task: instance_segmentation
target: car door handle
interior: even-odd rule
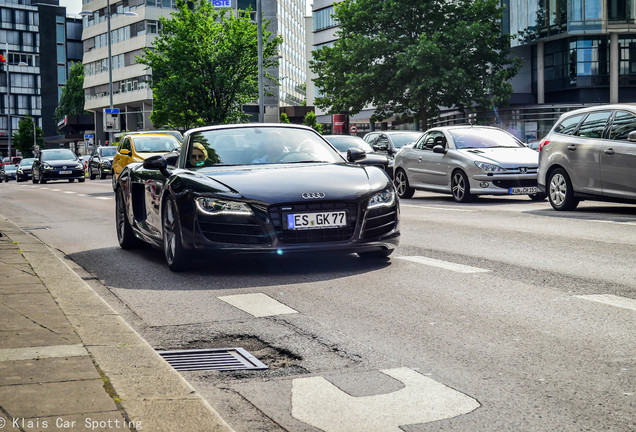
[[[609,155],[614,155],[615,153],[614,149],[613,148],[609,148],[609,149],[604,150],[605,153]]]
[[[576,145],[570,144],[572,145],[570,145],[566,148],[571,151],[575,151],[576,149]]]

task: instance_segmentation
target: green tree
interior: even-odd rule
[[[84,110],[85,96],[83,87],[84,79],[84,68],[82,62],[75,62],[71,67],[69,77],[63,88],[58,107],[55,110],[55,115],[56,123],[63,119],[65,115],[73,115],[88,114],[89,112]]]
[[[12,142],[24,157],[33,157],[34,151],[34,120],[29,116],[21,119],[18,125],[18,130],[13,135]],[[45,146],[43,138],[43,131],[39,126],[35,126],[35,142],[40,148],[44,148]]]
[[[316,85],[325,97],[317,98],[317,105],[334,113],[357,113],[370,104],[376,107],[375,118],[380,121],[394,115],[404,121],[418,119],[425,129],[429,119],[438,116],[440,107],[454,107],[460,109],[471,109],[475,104],[486,107],[505,105],[512,90],[508,80],[518,72],[521,63],[509,58],[510,35],[503,34],[501,28],[502,10],[499,6],[499,0],[459,0],[451,2],[435,0],[405,0],[399,1],[371,0],[346,0],[336,6],[335,18],[340,22],[339,39],[331,46],[315,51],[310,67],[317,74]]]
[[[317,118],[315,112],[311,111],[305,115],[303,122],[304,125],[312,127],[316,131],[321,134],[323,133],[323,125],[319,123],[317,123]]]
[[[289,124],[292,122],[289,119],[287,114],[283,112],[283,113],[280,114],[280,123]]]
[[[162,29],[150,48],[146,48],[137,61],[152,69],[153,111],[150,118],[155,125],[167,125],[174,128],[190,128],[196,126],[246,121],[247,117],[242,111],[242,105],[258,99],[258,69],[257,26],[250,19],[249,11],[245,11],[236,16],[229,9],[215,10],[211,2],[207,0],[198,0],[188,3],[180,0],[177,4],[177,10],[168,18],[161,18]],[[271,33],[266,31],[268,22],[264,22],[263,41],[263,70],[278,63],[274,58],[281,42],[280,37],[271,37]],[[277,84],[273,76],[266,74],[266,82]]]

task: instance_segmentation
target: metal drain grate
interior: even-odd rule
[[[269,368],[253,356],[243,348],[220,348],[218,349],[184,350],[174,351],[157,351],[175,370],[184,371],[217,370],[221,371],[240,370],[263,370]]]

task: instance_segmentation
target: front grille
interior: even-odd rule
[[[252,216],[248,217],[244,216],[220,215],[199,215],[198,220],[200,229],[205,238],[211,241],[218,242],[240,244],[268,244],[269,240],[256,216]]]
[[[280,241],[287,244],[320,243],[350,240],[354,233],[358,216],[358,205],[354,202],[314,202],[310,203],[293,203],[269,207],[269,214],[277,236]],[[285,215],[292,213],[331,211],[334,210],[347,210],[347,225],[343,227],[299,230],[291,230],[285,229],[283,222]]]
[[[497,180],[492,182],[495,186],[506,189],[513,187],[533,187],[538,185],[536,179],[527,179],[525,180]]]
[[[363,238],[370,238],[379,236],[391,232],[394,228],[397,222],[397,206],[393,206],[391,207],[382,207],[374,209],[368,211],[366,217],[361,236]]]

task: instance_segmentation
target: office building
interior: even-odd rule
[[[103,130],[103,111],[110,106],[108,60],[107,18],[110,13],[111,33],[113,108],[119,109],[122,129],[134,131],[160,128],[164,125],[153,125],[150,118],[153,106],[153,97],[150,85],[151,74],[144,65],[136,63],[136,57],[142,55],[143,49],[151,46],[159,31],[159,17],[169,17],[175,7],[175,0],[127,0],[110,2],[110,12],[106,12],[106,0],[84,0],[83,11],[93,11],[92,15],[83,17],[83,40],[85,75],[85,109],[95,113],[96,145],[103,144],[108,139]],[[304,10],[305,5],[304,0],[262,0],[264,20],[270,20],[269,30],[274,35],[282,34],[284,42],[280,51],[279,67],[268,71],[280,80],[280,86],[273,87],[273,95],[264,97],[266,121],[278,121],[279,106],[301,104],[304,100],[303,85],[305,81]],[[256,0],[225,0],[214,2],[215,7],[229,7],[235,10],[256,9]],[[128,16],[126,12],[134,12],[137,16]]]

